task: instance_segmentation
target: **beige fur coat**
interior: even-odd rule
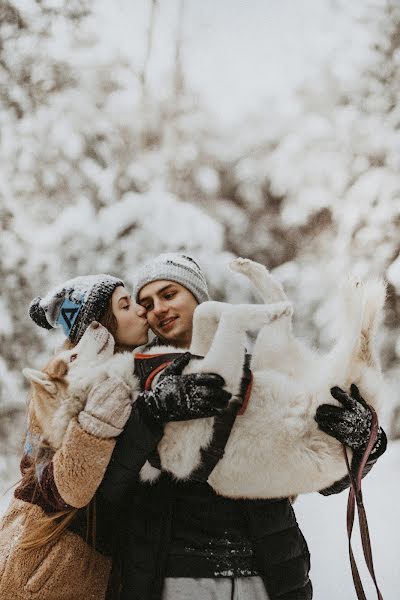
[[[111,559],[98,553],[78,535],[66,529],[56,541],[34,549],[21,549],[19,545],[21,538],[32,522],[43,515],[43,509],[40,505],[21,499],[27,495],[22,483],[15,492],[15,496],[0,523],[0,600],[104,600],[111,567]],[[90,501],[102,479],[114,447],[115,440],[97,438],[83,431],[76,420],[72,420],[68,428],[62,446],[54,455],[52,469],[54,473],[54,480],[60,497],[70,506],[80,508],[84,506]]]

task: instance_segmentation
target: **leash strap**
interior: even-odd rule
[[[193,471],[189,477],[191,481],[195,481],[201,483],[205,483],[218,463],[224,455],[225,451],[225,447],[228,440],[237,415],[242,405],[241,399],[237,396],[230,403],[224,414],[214,417],[213,435],[210,444],[205,448],[200,448],[201,459],[199,467]]]
[[[249,367],[251,355],[246,354],[243,369],[243,374],[240,386],[240,391],[238,395],[231,400],[228,407],[223,414],[214,417],[214,422],[213,435],[211,441],[207,447],[200,450],[201,458],[200,465],[190,476],[190,480],[202,483],[205,483],[218,463],[223,457],[225,452],[225,448],[237,416],[244,413],[250,396],[252,384],[252,373]]]
[[[362,476],[364,468],[367,463],[370,454],[376,442],[378,435],[378,421],[376,411],[369,405],[372,418],[370,435],[368,443],[364,451],[359,465],[355,475],[352,472],[349,462],[346,447],[343,446],[344,455],[351,484],[349,492],[347,508],[347,527],[350,561],[353,580],[358,600],[367,600],[361,580],[352,547],[351,540],[355,516],[355,506],[357,506],[357,510],[364,558],[369,572],[374,583],[377,594],[378,600],[383,600],[377,581],[374,569],[371,544],[368,523],[362,495]]]

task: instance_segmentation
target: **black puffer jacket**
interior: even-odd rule
[[[195,483],[178,484],[165,475],[154,486],[142,484],[130,495],[129,516],[125,522],[126,529],[122,544],[122,600],[160,600],[164,577],[200,577],[249,576],[259,574],[263,579],[271,600],[290,600],[309,600],[312,596],[312,589],[308,574],[310,565],[307,545],[298,527],[290,502],[286,499],[273,501],[254,501],[232,500],[216,496],[208,485]]]
[[[287,499],[264,501],[227,499],[217,495],[207,484],[174,482],[167,474],[163,474],[159,481],[153,485],[134,482],[133,472],[129,467],[131,453],[124,454],[119,446],[115,452],[114,457],[100,491],[109,501],[118,502],[124,497],[124,508],[120,538],[120,551],[122,570],[122,600],[160,600],[164,577],[212,577],[261,575],[271,600],[308,600],[312,598],[312,589],[308,574],[310,565],[307,545],[297,524],[291,504]]]

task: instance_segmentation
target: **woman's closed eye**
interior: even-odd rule
[[[118,302],[118,309],[121,310],[129,310],[130,307],[132,303],[131,302],[131,297],[127,295],[125,296],[120,298]]]

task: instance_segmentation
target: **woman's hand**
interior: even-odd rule
[[[78,420],[82,428],[87,432],[97,437],[104,438],[110,438],[118,436],[122,431],[131,411],[132,405],[132,399],[130,389],[119,377],[105,377],[97,383],[91,388],[84,410],[79,413]]]
[[[138,397],[135,403],[141,415],[153,422],[164,423],[171,421],[181,421],[214,416],[221,414],[227,407],[231,394],[222,388],[225,383],[223,378],[218,375],[209,373],[198,373],[186,375],[181,375],[191,358],[190,352],[185,352],[170,365],[164,371],[154,390],[142,392]]]

